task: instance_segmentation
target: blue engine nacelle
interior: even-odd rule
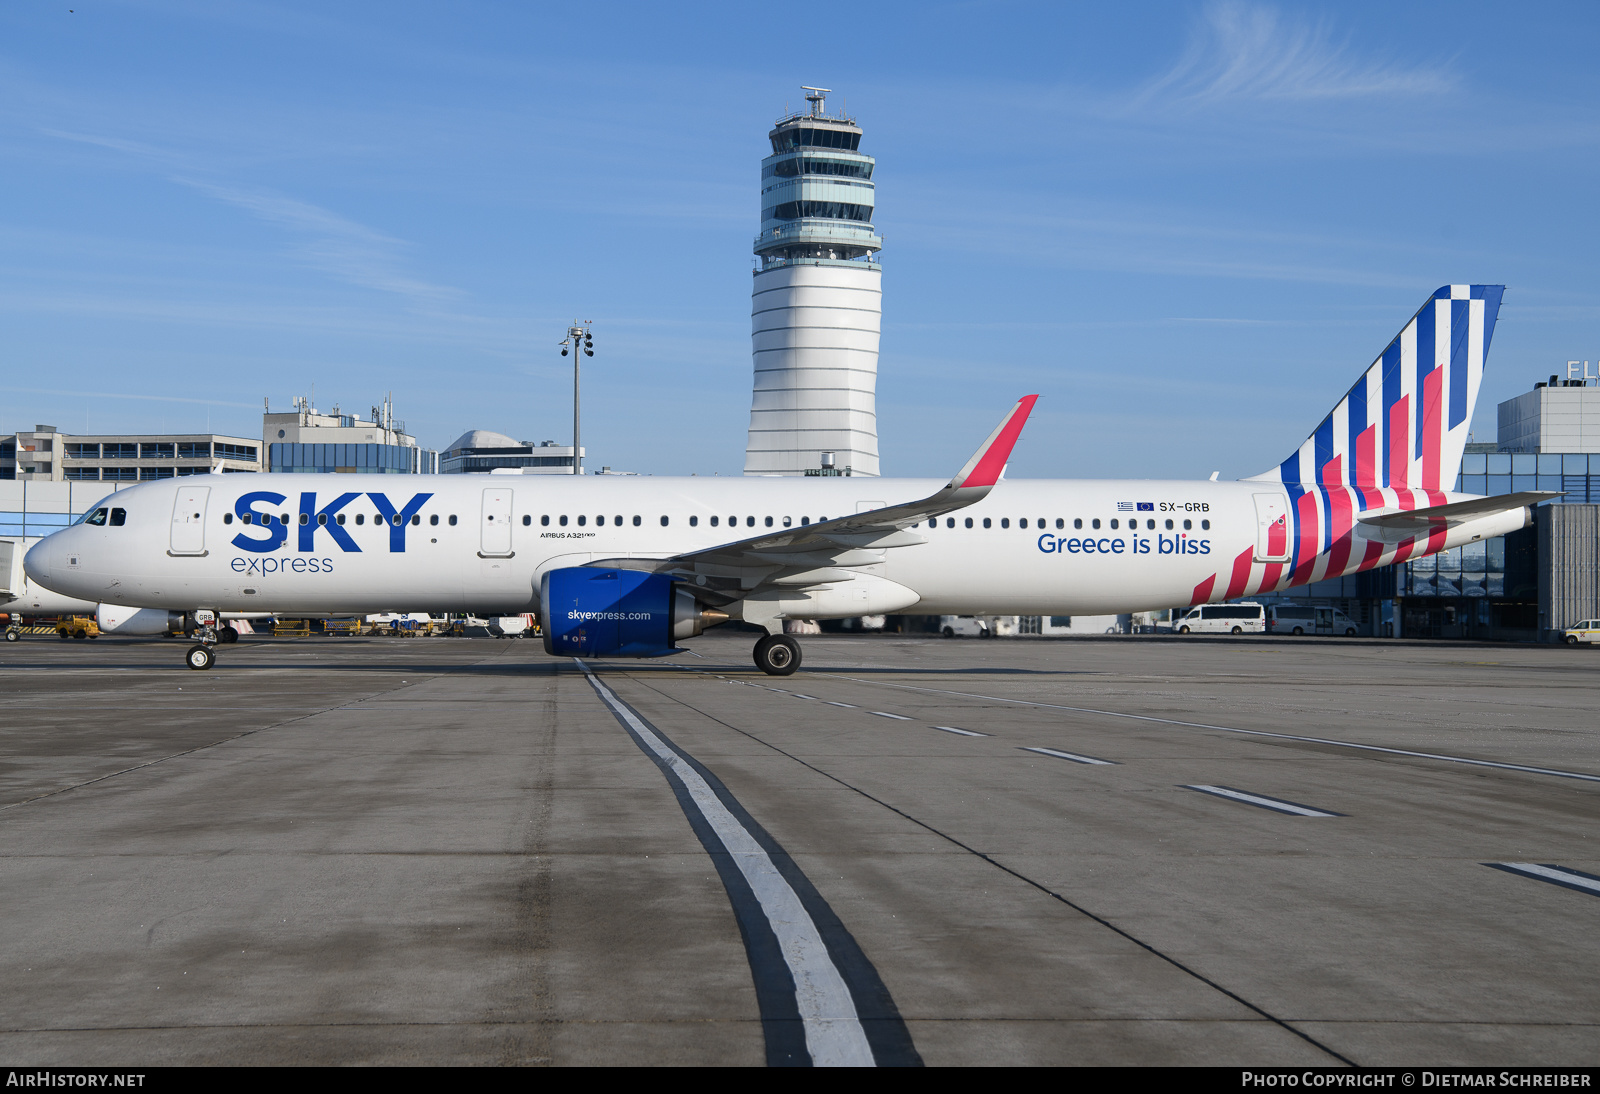
[[[540,602],[544,647],[548,654],[575,656],[655,657],[682,652],[673,642],[699,634],[704,626],[727,619],[723,613],[701,608],[688,588],[666,575],[633,570],[572,567],[549,571],[541,579]]]

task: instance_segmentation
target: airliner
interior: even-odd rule
[[[28,551],[24,565],[32,579],[71,597],[155,612],[191,612],[201,639],[185,653],[191,669],[211,668],[221,613],[371,613],[402,604],[434,612],[537,613],[550,655],[642,658],[673,654],[706,628],[733,618],[764,629],[752,652],[760,671],[787,676],[801,664],[801,648],[783,622],[880,614],[1109,614],[1203,604],[1274,592],[1424,556],[1528,526],[1531,506],[1556,494],[1527,492],[1488,498],[1453,492],[1504,287],[1451,284],[1437,289],[1299,448],[1267,472],[1239,481],[1006,480],[1003,471],[1037,396],[1022,397],[952,479],[798,478],[229,475],[164,480],[122,490]]]

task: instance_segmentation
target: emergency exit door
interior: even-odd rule
[[[1261,562],[1283,562],[1288,560],[1290,551],[1287,521],[1286,495],[1274,493],[1256,493],[1254,498],[1258,527],[1258,535],[1255,559]]]
[[[483,490],[482,509],[480,525],[480,552],[481,557],[512,557],[512,511],[513,491],[505,488],[491,488]]]
[[[204,544],[204,523],[210,487],[183,486],[178,489],[173,511],[169,553],[176,556],[199,556],[207,554]]]

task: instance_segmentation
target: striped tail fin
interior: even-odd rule
[[[1413,509],[1420,491],[1423,505],[1443,503],[1442,492],[1453,488],[1460,465],[1504,288],[1491,285],[1448,285],[1437,289],[1306,441],[1278,467],[1251,479],[1325,487],[1339,485],[1355,487],[1364,509],[1392,506]]]

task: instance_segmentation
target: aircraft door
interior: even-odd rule
[[[178,489],[173,511],[169,554],[177,556],[202,556],[207,553],[204,546],[204,523],[210,488],[201,486],[183,486]]]
[[[1283,562],[1289,559],[1289,542],[1285,496],[1277,493],[1256,493],[1254,497],[1258,527],[1258,538],[1255,559],[1261,562]]]
[[[480,556],[487,557],[512,557],[512,511],[513,491],[505,488],[491,488],[483,490]]]

